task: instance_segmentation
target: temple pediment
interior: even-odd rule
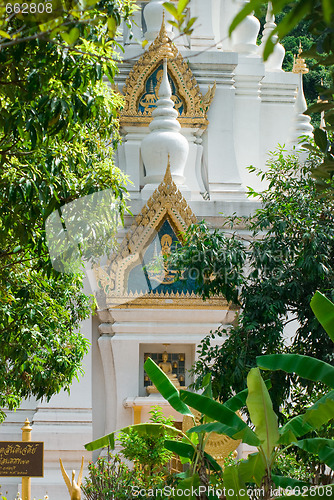
[[[192,277],[188,274],[181,278],[177,276],[177,271],[167,266],[165,257],[179,245],[182,244],[183,234],[189,226],[198,220],[172,179],[169,163],[163,182],[159,185],[135,219],[116,254],[110,260],[106,267],[97,267],[95,271],[98,287],[105,293],[106,307],[173,307],[177,304],[182,307],[211,307],[228,308],[228,304],[225,299],[219,297],[204,302],[200,296],[196,294]]]
[[[164,58],[168,58],[168,76],[172,91],[172,99],[179,114],[178,119],[182,127],[201,128],[206,128],[208,124],[207,113],[214,96],[216,86],[214,82],[212,89],[210,86],[207,93],[204,97],[191,70],[173,42],[169,38],[163,21],[159,35],[144,54],[134,66],[127,79],[123,90],[125,99],[125,105],[121,113],[121,126],[146,126],[150,123],[152,112],[158,99],[158,92],[162,77],[162,63]]]

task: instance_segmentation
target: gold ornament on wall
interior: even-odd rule
[[[150,89],[145,95],[145,87],[148,80],[161,64],[164,58],[167,58],[168,74],[175,85],[176,91],[172,96],[176,109],[182,109],[178,119],[182,127],[186,127],[206,129],[208,125],[207,113],[214,97],[216,86],[215,81],[203,97],[196,80],[189,66],[167,34],[164,19],[159,35],[135,64],[126,81],[123,91],[125,100],[125,104],[121,114],[120,122],[121,126],[148,126],[152,119],[152,106],[158,98],[158,87]],[[143,112],[138,108],[141,101]]]
[[[208,441],[205,447],[205,451],[213,457],[217,461],[220,466],[224,466],[224,461],[229,455],[231,453],[235,451],[241,442],[241,440],[235,440],[225,435],[219,434],[212,432]],[[192,417],[188,416],[184,416],[182,424],[182,431],[185,432],[194,426]],[[196,410],[192,410],[195,417],[196,425],[200,425],[200,421],[201,413]]]
[[[174,182],[173,182],[169,164],[168,163],[164,179],[135,218],[116,255],[112,256],[105,268],[97,265],[94,269],[95,276],[99,287],[104,291],[106,298],[106,307],[111,308],[178,308],[231,309],[231,304],[223,297],[213,297],[205,301],[198,295],[192,291],[181,292],[163,291],[159,292],[154,290],[144,295],[138,292],[127,291],[126,280],[128,273],[138,262],[138,256],[145,251],[145,248],[166,218],[173,228],[177,237],[182,241],[182,235],[191,224],[198,222],[196,217]],[[164,241],[165,251],[168,252],[170,240],[166,237]]]

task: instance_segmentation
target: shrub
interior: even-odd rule
[[[102,457],[99,457],[96,463],[90,463],[88,467],[89,474],[82,486],[82,490],[87,500],[126,500],[132,498],[132,487],[135,483],[135,474],[127,465],[123,463],[118,455],[106,458]]]

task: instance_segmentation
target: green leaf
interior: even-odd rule
[[[300,440],[294,443],[297,447],[303,450],[314,454],[318,454],[320,461],[326,463],[330,468],[334,470],[334,439],[316,438],[311,438],[309,439]]]
[[[257,357],[257,364],[261,369],[276,370],[282,370],[288,373],[295,373],[301,377],[310,380],[322,382],[332,388],[334,388],[334,367],[324,362],[311,357],[295,354],[274,354]]]
[[[177,7],[177,11],[179,15],[182,14],[185,9],[189,3],[189,0],[179,0],[178,3]]]
[[[284,426],[279,429],[280,435],[279,443],[286,445],[290,444],[296,440],[296,438],[300,437],[313,430],[313,426],[308,423],[304,421],[304,415],[298,415],[287,422]]]
[[[165,440],[164,444],[165,448],[181,457],[187,458],[191,460],[193,459],[196,452],[196,447],[190,444],[177,441],[169,440]]]
[[[224,424],[234,427],[238,430],[243,429],[246,425],[235,412],[234,412],[222,404],[205,396],[194,393],[188,392],[190,391],[180,390],[180,399],[188,405],[215,420]]]
[[[226,435],[236,440],[241,440],[251,446],[258,446],[261,444],[260,441],[252,429],[250,429],[245,423],[245,427],[241,430],[235,428],[218,422],[214,422],[201,425],[194,427],[187,431],[187,434],[198,433],[196,434],[215,432],[219,434]]]
[[[240,410],[242,407],[246,406],[246,401],[248,394],[248,389],[243,389],[245,390],[241,391],[223,403],[224,405],[225,406],[235,412],[236,411]],[[271,382],[269,379],[264,382],[266,386],[269,390],[272,386]]]
[[[9,34],[2,30],[0,30],[0,36],[7,39],[11,39],[11,36]]]
[[[71,29],[69,33],[67,32],[60,32],[61,36],[67,44],[71,45],[75,43],[79,37],[80,36],[80,32],[78,28],[75,27]]]
[[[187,415],[193,417],[193,415],[188,406],[181,401],[179,392],[174,386],[170,380],[162,370],[148,357],[144,365],[144,369],[153,383],[154,383],[157,389],[160,393],[168,402],[175,410],[184,415]]]
[[[177,19],[179,18],[178,13],[178,11],[174,4],[170,2],[165,2],[164,1],[163,6],[170,14],[172,14],[175,19]]]
[[[210,466],[212,470],[213,470],[216,472],[221,472],[222,470],[222,468],[218,463],[211,455],[204,451],[204,456],[209,463]]]
[[[223,482],[225,490],[226,498],[228,500],[246,500],[250,497],[246,494],[247,489],[244,483],[240,478],[237,466],[233,465],[234,466],[229,466],[225,467],[223,475]]]
[[[277,416],[273,410],[272,402],[268,391],[261,376],[259,368],[254,368],[250,370],[247,379],[248,390],[249,392],[246,402],[250,415],[252,421],[256,428],[255,431],[260,440],[267,459],[271,456],[273,450],[277,444],[279,439],[278,422]]]
[[[117,28],[117,24],[116,20],[113,16],[109,16],[107,22],[108,29],[108,33],[110,37],[110,38],[114,38],[114,37],[116,33]]]
[[[318,291],[317,291],[311,300],[310,304],[313,312],[318,320],[334,343],[334,305],[328,298]]]
[[[261,0],[252,0],[246,4],[238,13],[233,20],[229,28],[229,35],[230,37],[232,33],[237,26],[254,10],[262,3]]]
[[[201,484],[201,482],[198,474],[197,473],[180,481],[177,486],[178,491],[176,496],[175,494],[175,498],[183,500],[196,500],[197,497],[191,492],[195,491]],[[184,494],[180,496],[180,490],[183,490]]]
[[[211,373],[208,373],[203,379],[202,386],[204,390],[203,391],[202,395],[203,395],[210,398],[211,399],[213,399],[212,386],[211,377]]]
[[[323,12],[325,22],[329,25],[331,24],[331,19],[334,12],[334,6],[332,0],[322,0]]]
[[[323,425],[334,418],[334,390],[333,390],[319,399],[316,403],[306,410],[303,418],[304,422],[311,425],[313,429],[319,429]]]
[[[313,136],[314,134],[314,140],[317,146],[319,147],[322,152],[326,153],[328,149],[329,143],[327,136],[327,134],[324,130],[317,128],[314,131]],[[315,293],[320,293],[318,292],[317,292]]]
[[[266,472],[266,464],[264,460],[263,454],[258,452],[258,453],[248,455],[247,460],[240,462],[239,467],[239,475],[243,482],[254,482],[259,487],[261,486],[262,480]]]
[[[112,449],[116,448],[115,447],[115,435],[119,433],[119,432],[128,433],[132,430],[136,431],[139,435],[146,434],[155,437],[162,435],[163,430],[167,430],[170,434],[175,436],[180,435],[184,435],[182,432],[174,427],[159,423],[142,423],[125,427],[84,445],[87,450],[91,451],[108,446]]]
[[[288,477],[276,475],[272,474],[271,478],[274,483],[277,487],[282,487],[280,488],[285,489],[289,487],[292,488],[298,487],[301,488],[305,486],[310,486],[310,483],[305,482],[300,480],[294,479]]]
[[[98,439],[88,443],[83,446],[89,451],[97,450],[98,449],[109,446],[112,450],[115,448],[115,432],[113,432]]]

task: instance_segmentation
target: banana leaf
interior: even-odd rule
[[[196,452],[196,448],[191,444],[185,443],[178,441],[169,440],[165,440],[164,445],[166,449],[180,456],[181,457],[187,458],[191,460],[193,459]]]
[[[298,415],[287,422],[284,426],[279,429],[280,436],[279,443],[286,445],[290,444],[294,441],[296,441],[296,438],[301,437],[314,429],[312,425],[304,421],[304,415]]]
[[[312,484],[299,480],[290,478],[290,477],[281,476],[272,474],[271,478],[274,483],[276,487],[280,487],[283,489],[290,488],[294,488],[298,487],[299,488],[306,487],[310,487],[311,485]]]
[[[334,418],[334,391],[331,391],[321,398],[313,405],[306,410],[305,414],[294,417],[283,426],[279,431],[281,435],[280,440],[280,444],[289,444],[299,438],[311,431],[316,430]]]
[[[187,391],[181,390],[180,393],[181,400],[188,405],[215,420],[222,423],[235,428],[238,431],[243,429],[246,425],[240,417],[234,412],[222,404],[205,396],[194,393]]]
[[[216,472],[221,472],[222,470],[222,468],[218,463],[211,455],[204,451],[204,456],[209,464],[210,468]]]
[[[321,293],[318,290],[314,295],[311,300],[310,305],[316,317],[327,333],[330,337],[334,343],[334,304],[326,297]]]
[[[237,440],[241,440],[251,446],[259,446],[261,443],[259,439],[256,435],[253,430],[246,425],[241,431],[227,425],[218,422],[211,423],[200,425],[192,428],[187,431],[187,434],[195,433],[199,434],[203,432],[206,433],[214,432],[216,433],[225,435],[233,439]]]
[[[229,500],[249,500],[249,496],[247,494],[247,488],[244,482],[240,479],[239,475],[238,466],[234,465],[225,467],[223,475],[223,483],[225,491],[226,499]]]
[[[249,373],[247,379],[248,390],[249,392],[246,402],[252,422],[255,426],[255,432],[258,438],[260,439],[262,448],[268,460],[269,460],[274,449],[278,442],[280,436],[278,429],[278,420],[277,416],[273,410],[272,402],[268,391],[261,376],[259,368],[252,368]]]
[[[184,415],[187,415],[193,417],[193,415],[189,408],[181,401],[179,392],[172,383],[162,370],[149,358],[145,361],[144,367],[145,371],[160,393],[168,402],[175,410]]]
[[[235,412],[242,408],[242,407],[246,406],[246,401],[248,394],[248,390],[247,388],[233,396],[223,403],[224,405],[225,406]],[[264,382],[266,386],[269,390],[272,386],[271,382],[269,379]]]
[[[175,489],[176,491],[175,495],[171,494],[171,498],[176,498],[182,500],[197,500],[196,494],[193,494],[201,485],[200,479],[197,473],[178,482],[178,483]],[[180,494],[183,489],[184,495]]]
[[[185,436],[182,432],[174,427],[159,423],[142,423],[125,427],[104,436],[98,439],[88,443],[84,445],[87,450],[90,451],[96,450],[108,446],[112,449],[116,448],[115,447],[115,435],[119,433],[119,432],[128,433],[132,430],[136,431],[139,435],[147,434],[154,437],[161,436],[163,431],[167,431],[172,436],[178,436],[180,435]]]
[[[238,415],[224,405],[216,401],[201,395],[181,390],[180,393],[181,400],[193,408],[221,423],[223,427],[216,426],[215,422],[192,428],[188,433],[194,432],[214,432],[211,430],[204,430],[216,428],[215,432],[225,434],[234,439],[242,439],[250,445],[250,440],[254,446],[260,443],[256,435]],[[197,428],[201,428],[203,430],[198,431]]]
[[[309,408],[306,411],[304,415],[304,422],[309,424],[315,429],[319,429],[323,425],[332,419],[334,419],[334,390],[328,393],[321,398]]]
[[[314,454],[318,454],[320,460],[330,467],[330,468],[334,470],[334,439],[316,438],[310,438],[308,439],[300,440],[294,443],[297,447],[303,450]]]
[[[261,486],[262,480],[265,475],[266,471],[266,464],[262,453],[258,452],[253,454],[248,455],[247,460],[241,461],[239,464],[239,475],[242,481],[246,483],[254,483],[259,487]]]
[[[271,355],[267,355],[256,357],[258,367],[262,369],[275,370],[282,370],[288,373],[295,373],[301,377],[309,380],[322,382],[332,388],[334,388],[334,367],[324,362],[312,357],[295,354],[275,354]]]

